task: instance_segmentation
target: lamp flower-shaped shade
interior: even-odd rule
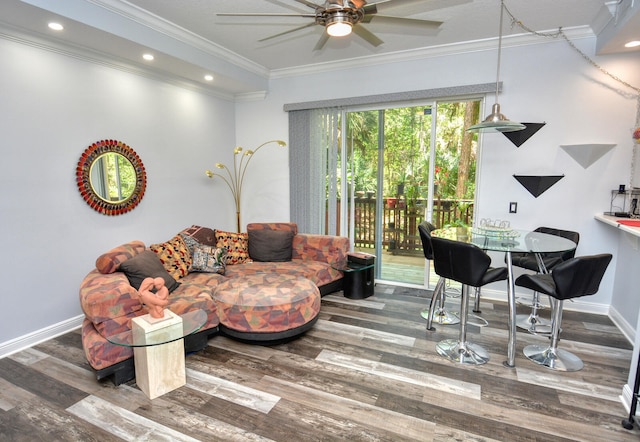
[[[244,180],[246,169],[250,161],[258,150],[264,146],[272,143],[276,143],[281,147],[285,147],[286,143],[281,140],[271,140],[262,144],[253,150],[248,149],[244,151],[242,147],[235,147],[233,151],[234,156],[233,161],[233,165],[231,168],[222,163],[216,163],[215,168],[221,171],[217,172],[210,170],[205,171],[206,176],[212,179],[216,176],[225,183],[231,192],[235,203],[237,219],[237,227],[239,233],[241,228],[240,219],[240,207],[242,191],[242,187]]]
[[[640,127],[639,127],[635,129],[633,133],[633,138],[636,144],[640,144]]]

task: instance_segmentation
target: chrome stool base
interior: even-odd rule
[[[584,365],[582,361],[574,354],[562,349],[556,348],[555,350],[548,346],[536,345],[529,345],[524,348],[523,352],[526,357],[532,361],[538,364],[554,370],[567,372],[578,371],[582,369]]]
[[[437,309],[434,313],[433,322],[443,325],[454,325],[459,323],[460,319],[457,312],[450,312],[445,309]],[[421,316],[425,319],[429,320],[429,309],[425,309],[421,311]]]
[[[451,339],[443,340],[436,344],[436,349],[439,354],[453,362],[470,365],[481,365],[487,363],[490,359],[488,354],[485,349],[478,345],[468,342],[462,344],[459,340]]]
[[[516,326],[529,332],[533,334],[540,334],[547,335],[551,333],[551,321],[545,319],[531,313],[532,314],[520,314],[516,316]]]

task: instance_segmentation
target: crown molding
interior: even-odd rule
[[[258,91],[254,92],[240,93],[235,95],[235,102],[244,102],[261,101],[265,100],[267,95],[267,91]]]
[[[270,79],[274,79],[342,70],[374,66],[384,64],[420,60],[431,58],[491,50],[497,50],[497,37],[466,42],[428,47],[377,55],[373,55],[338,61],[313,64],[282,69],[276,69],[271,71]],[[545,43],[557,42],[559,39],[549,37],[544,40],[539,36],[530,33],[507,36],[503,36],[502,47],[513,47]],[[596,37],[590,27],[586,26],[575,27],[563,29],[564,34],[570,39],[575,40]],[[553,34],[558,29],[546,31],[539,32]]]
[[[123,0],[84,0],[87,2],[119,15],[127,19],[154,30],[206,53],[213,56],[221,58],[230,63],[238,67],[258,75],[266,78],[269,74],[269,70],[265,67],[198,35],[172,23],[160,17],[127,2]]]
[[[201,86],[193,81],[152,69],[148,67],[134,64],[124,59],[117,58],[112,55],[89,49],[85,47],[71,44],[67,42],[63,43],[55,41],[44,35],[39,35],[31,32],[27,33],[0,20],[0,39],[75,59],[96,65],[98,65],[169,84],[182,88],[202,93],[228,101],[234,101],[234,95],[216,89],[212,89]]]

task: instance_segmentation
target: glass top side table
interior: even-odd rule
[[[201,309],[191,311],[179,316],[182,320],[182,336],[175,334],[169,335],[158,333],[153,335],[145,342],[134,342],[132,330],[105,337],[109,342],[116,345],[131,347],[146,347],[164,344],[178,340],[197,332],[207,323],[207,313]],[[151,322],[151,323],[161,325],[164,320]]]

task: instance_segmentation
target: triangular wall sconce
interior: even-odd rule
[[[564,177],[564,175],[554,176],[541,176],[519,175],[513,175],[516,180],[532,194],[536,198],[547,190],[555,184]]]
[[[587,168],[616,146],[616,144],[576,144],[574,145],[561,145],[560,147],[564,150],[578,163],[584,168]]]
[[[523,122],[522,124],[526,125],[525,129],[509,132],[503,132],[503,135],[507,137],[516,147],[519,147],[525,142],[547,123],[529,123]]]

